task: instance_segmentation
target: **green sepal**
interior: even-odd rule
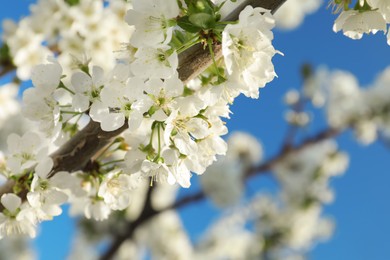
[[[184,97],[192,95],[196,92],[195,91],[191,89],[186,86],[184,88],[183,95]]]
[[[159,108],[158,106],[151,106],[149,110],[148,109],[148,113],[151,117]]]

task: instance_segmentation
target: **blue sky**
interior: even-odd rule
[[[361,85],[366,85],[373,81],[377,74],[389,65],[390,49],[382,33],[372,36],[365,35],[361,41],[354,41],[332,31],[333,22],[336,17],[323,7],[316,14],[306,17],[304,25],[292,32],[275,31],[274,47],[285,54],[274,58],[276,72],[280,76],[261,90],[260,99],[256,100],[240,97],[232,107],[233,115],[227,126],[231,132],[235,130],[247,131],[259,138],[263,144],[266,158],[270,157],[277,153],[287,127],[282,118],[285,108],[282,103],[283,94],[289,89],[299,87],[301,83],[299,72],[301,64],[308,62],[316,66],[325,65],[330,69],[342,69],[354,73],[358,78]],[[340,148],[350,153],[350,166],[346,174],[333,180],[331,184],[336,194],[336,199],[333,204],[325,207],[325,214],[333,217],[337,225],[333,238],[328,242],[317,245],[310,254],[312,260],[342,260],[346,259],[363,260],[371,260],[390,259],[389,235],[390,231],[390,205],[387,201],[390,197],[389,149],[379,142],[366,147],[356,143],[351,133],[347,132],[338,138]],[[64,257],[69,248],[68,237],[75,231],[72,222],[64,215],[51,222],[45,223],[35,244],[38,248],[40,259],[60,259]],[[208,200],[184,209],[181,213],[193,239],[198,238],[210,220],[214,220],[216,210]],[[7,6],[0,9],[0,19],[7,17],[17,18],[28,13],[28,4],[34,2],[30,0],[7,1]],[[323,127],[322,112],[314,112],[315,119],[320,121],[310,127],[308,134],[314,134]],[[257,178],[256,187],[269,188],[273,184],[268,178]],[[198,185],[194,185],[190,190],[182,191],[183,193],[196,191]]]

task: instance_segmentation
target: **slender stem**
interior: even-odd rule
[[[68,114],[79,115],[83,113],[72,111],[61,111],[61,113]]]
[[[102,167],[115,163],[122,162],[124,162],[124,159],[120,159],[116,160],[110,161],[100,165]]]
[[[158,153],[157,157],[160,158],[161,150],[161,144],[160,129],[160,124],[158,124],[158,129],[157,127],[158,131],[157,133],[158,135]]]
[[[193,37],[177,49],[177,53],[179,54],[183,52],[193,46],[199,43],[200,42],[199,37],[200,36],[196,35]]]
[[[116,142],[113,142],[111,143],[105,147],[105,148],[100,151],[100,154],[96,157],[96,161],[97,160],[101,159],[104,155]]]
[[[63,83],[64,82],[60,82],[59,88],[65,89],[67,91],[73,95],[75,95],[75,92],[66,87]]]

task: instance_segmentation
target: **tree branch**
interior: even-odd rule
[[[77,170],[83,169],[94,155],[101,149],[112,142],[113,139],[128,128],[124,126],[117,130],[112,132],[105,132],[101,129],[99,123],[91,121],[85,128],[81,130],[73,137],[54,153],[51,156],[55,164],[51,176],[55,175],[57,171],[67,171],[71,172]],[[208,50],[204,50],[202,45],[198,44],[180,54],[179,57],[179,64],[178,68],[179,78],[185,83],[199,75],[203,71],[212,63],[212,59]],[[246,7],[244,6],[251,5],[254,7],[263,7],[269,9],[273,12],[287,0],[248,0],[244,2],[227,17],[237,21],[239,12]],[[10,180],[0,188],[0,197],[6,193],[11,193],[14,182]],[[216,58],[222,57],[222,50],[220,45],[213,46]],[[20,194],[23,200],[27,199],[22,195],[27,193],[24,189]],[[0,210],[3,210],[2,204]]]
[[[144,204],[143,210],[138,218],[134,221],[128,224],[127,228],[126,228],[124,233],[120,234],[118,234],[105,254],[100,257],[101,260],[105,260],[112,259],[124,241],[126,241],[128,237],[131,237],[137,227],[148,220],[154,216],[159,213],[153,209],[151,200],[154,187],[149,185],[148,190]]]

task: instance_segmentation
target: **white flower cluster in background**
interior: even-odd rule
[[[304,20],[305,16],[313,13],[317,11],[323,3],[323,0],[289,0],[281,6],[275,14],[276,26],[282,29],[287,30],[291,30],[296,28],[302,24]]]
[[[336,33],[342,30],[345,35],[353,39],[361,39],[364,33],[368,34],[371,33],[375,34],[379,31],[387,32],[390,21],[390,2],[386,0],[359,0],[353,9],[348,9],[349,0],[342,0],[334,3],[336,11],[342,10],[339,16],[334,23],[333,29]],[[387,41],[390,46],[390,32],[387,35]]]
[[[17,85],[13,83],[9,83],[0,87],[0,129],[3,127],[7,119],[16,114],[20,111],[20,105],[18,101],[17,100],[18,89]]]
[[[348,158],[347,154],[338,151],[336,143],[332,141],[326,141],[303,149],[302,151],[289,155],[281,162],[276,164],[273,168],[279,181],[282,186],[282,191],[281,196],[287,205],[301,207],[321,203],[329,203],[333,201],[333,192],[328,188],[329,179],[344,172],[348,164]]]
[[[2,258],[6,259],[25,260],[32,260],[37,259],[36,253],[34,251],[29,245],[28,240],[25,238],[9,238],[7,239],[2,239],[0,242],[0,246],[1,254]]]
[[[20,20],[17,24],[10,20],[4,20],[3,25],[4,34],[2,39],[9,47],[13,62],[17,68],[17,76],[23,80],[29,80],[33,66],[45,62],[47,56],[56,54],[59,62],[65,69],[67,74],[74,63],[73,57],[87,56],[95,64],[101,66],[105,69],[111,69],[115,63],[116,52],[122,49],[121,44],[128,41],[133,29],[123,22],[125,11],[132,6],[127,1],[119,0],[111,0],[108,4],[101,0],[81,0],[75,5],[70,4],[71,1],[41,0],[31,6],[31,15]]]
[[[304,95],[312,101],[314,105],[320,107],[325,106],[327,119],[330,126],[336,129],[342,129],[348,127],[352,128],[358,140],[364,144],[370,144],[382,136],[387,138],[390,131],[389,118],[389,109],[390,93],[389,89],[390,79],[390,67],[384,69],[372,84],[367,87],[360,87],[356,78],[353,74],[343,71],[336,71],[330,72],[323,68],[319,69],[312,78],[305,83]]]
[[[337,150],[336,144],[332,141],[326,141],[306,147],[300,151],[290,154],[284,159],[274,165],[272,169],[280,184],[280,193],[276,196],[262,194],[256,197],[246,206],[233,209],[233,213],[224,217],[215,224],[198,244],[194,259],[234,259],[242,257],[251,258],[289,259],[301,259],[316,241],[326,240],[332,235],[334,225],[331,220],[322,216],[322,206],[332,201],[333,193],[328,186],[330,178],[343,173],[348,165],[348,158],[346,154]],[[218,166],[221,171],[229,169],[230,164],[227,159],[224,166]],[[246,228],[247,222],[256,224],[254,230]],[[217,203],[221,203],[210,194],[208,195]],[[231,140],[243,140],[233,135]],[[220,182],[227,182],[221,177]],[[240,132],[237,136],[243,135]]]
[[[237,204],[242,197],[245,185],[244,181],[245,179],[244,173],[252,167],[258,164],[262,158],[262,147],[256,138],[248,134],[241,132],[236,132],[231,135],[227,141],[229,147],[226,156],[221,157],[207,169],[206,173],[201,176],[200,180],[204,191],[213,201],[217,205],[221,207],[231,206]]]

